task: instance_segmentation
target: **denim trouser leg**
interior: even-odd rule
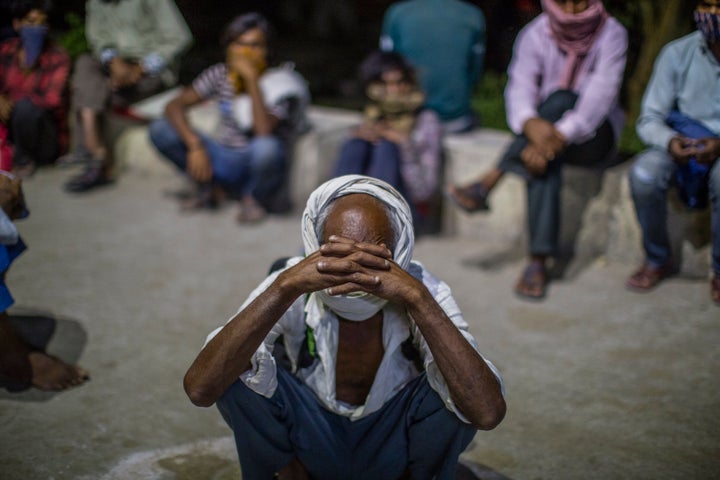
[[[503,171],[516,173],[524,178],[527,182],[528,225],[529,231],[529,252],[535,255],[554,255],[557,250],[560,226],[561,210],[562,165],[567,163],[593,167],[603,163],[614,146],[614,135],[609,122],[605,121],[598,129],[594,137],[584,143],[570,146],[559,156],[549,163],[546,173],[540,176],[533,176],[528,173],[520,156],[528,141],[524,135],[517,136],[503,155],[498,166]],[[578,96],[572,92],[563,90],[554,92],[537,108],[540,117],[551,122],[559,120],[565,112],[573,108]]]
[[[248,176],[248,160],[249,156],[246,150],[223,146],[216,141],[203,134],[199,134],[211,163],[213,172],[213,181],[227,187],[232,187],[238,184]],[[186,171],[188,150],[179,134],[167,119],[160,119],[153,122],[149,128],[149,138],[158,151],[184,172]]]
[[[372,143],[358,138],[351,138],[343,143],[332,177],[337,177],[350,174],[365,174],[370,157],[372,148]]]
[[[374,146],[366,174],[371,177],[385,181],[394,187],[407,199],[403,181],[400,169],[401,159],[400,149],[396,144],[387,140],[381,140]]]
[[[345,142],[341,148],[339,158],[334,171],[334,177],[350,174],[358,174],[365,175],[385,181],[397,189],[408,202],[415,216],[415,206],[408,195],[400,169],[401,155],[399,147],[391,141],[382,140],[375,144],[358,138],[354,138]]]
[[[416,480],[435,478],[442,479],[453,479],[458,458],[474,436],[475,428],[463,423],[444,407],[443,402],[430,387],[424,374],[412,381],[386,403],[382,409],[354,422],[326,410],[320,405],[312,392],[296,378],[285,370],[278,369],[278,389],[270,399],[256,394],[239,381],[232,385],[217,402],[218,408],[234,433],[243,476],[248,479],[269,479],[296,455],[314,479],[397,479],[408,467]]]
[[[275,192],[282,186],[287,174],[286,155],[284,145],[278,137],[270,135],[255,137],[250,141],[247,154],[248,170],[247,181],[240,180],[243,195],[253,195],[259,202],[266,202],[270,200]]]
[[[285,152],[282,143],[277,137],[265,136],[253,138],[247,148],[228,147],[205,135],[199,134],[212,164],[213,174],[213,181],[234,192],[254,195],[261,200],[272,194],[282,182],[285,174]],[[187,149],[179,134],[166,119],[160,119],[153,122],[149,128],[150,140],[159,151],[182,171],[186,172]]]
[[[636,157],[629,173],[630,188],[637,216],[643,234],[643,247],[645,251],[647,264],[657,267],[664,265],[670,258],[672,252],[667,223],[667,191],[670,186],[675,171],[676,165],[668,153],[657,149],[650,149],[643,152]]]
[[[709,200],[711,211],[711,225],[712,247],[712,265],[713,271],[716,276],[720,276],[720,160],[717,160],[709,172]]]
[[[8,126],[11,140],[16,150],[16,156],[20,157],[26,155],[39,164],[45,164],[53,162],[58,153],[57,129],[50,113],[32,103],[27,97],[16,102],[13,108]]]
[[[187,149],[182,139],[171,124],[166,119],[162,118],[152,122],[148,128],[149,137],[151,142],[155,147],[164,157],[172,162],[182,172],[186,172],[186,165]]]

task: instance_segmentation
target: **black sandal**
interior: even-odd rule
[[[449,186],[446,192],[447,197],[459,208],[468,213],[472,213],[480,211],[488,211],[490,208],[487,200],[489,192],[481,183],[474,183],[464,187]]]

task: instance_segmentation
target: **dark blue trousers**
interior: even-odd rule
[[[242,381],[236,381],[217,402],[220,412],[234,433],[243,480],[270,479],[296,456],[315,480],[359,479],[396,480],[408,469],[414,480],[432,479],[454,479],[458,458],[473,438],[476,429],[460,420],[444,406],[443,401],[429,385],[424,374],[412,381],[386,403],[381,410],[355,421],[331,412],[322,407],[312,391],[286,370],[278,369],[278,388],[270,399],[253,392]]]

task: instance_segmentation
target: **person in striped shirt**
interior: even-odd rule
[[[305,80],[289,66],[268,69],[268,39],[271,26],[262,15],[252,12],[237,17],[227,26],[221,38],[227,59],[206,69],[166,107],[165,117],[151,124],[149,131],[151,141],[160,152],[187,175],[197,187],[197,194],[183,204],[183,208],[193,209],[213,207],[226,195],[240,199],[240,209],[236,219],[242,223],[258,222],[266,216],[285,183],[287,172],[287,153],[289,144],[299,125],[303,123],[305,106],[310,102]],[[199,132],[190,125],[186,113],[188,108],[208,99],[216,101],[220,116],[220,126],[214,137]]]

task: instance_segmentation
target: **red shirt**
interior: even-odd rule
[[[56,125],[58,129],[60,153],[64,153],[67,149],[68,143],[68,78],[71,66],[70,56],[60,47],[49,41],[32,69],[28,70],[21,66],[19,60],[19,53],[22,47],[20,38],[11,38],[0,43],[0,94],[15,102],[24,98],[29,98],[31,102],[39,107],[52,113],[56,121]]]

